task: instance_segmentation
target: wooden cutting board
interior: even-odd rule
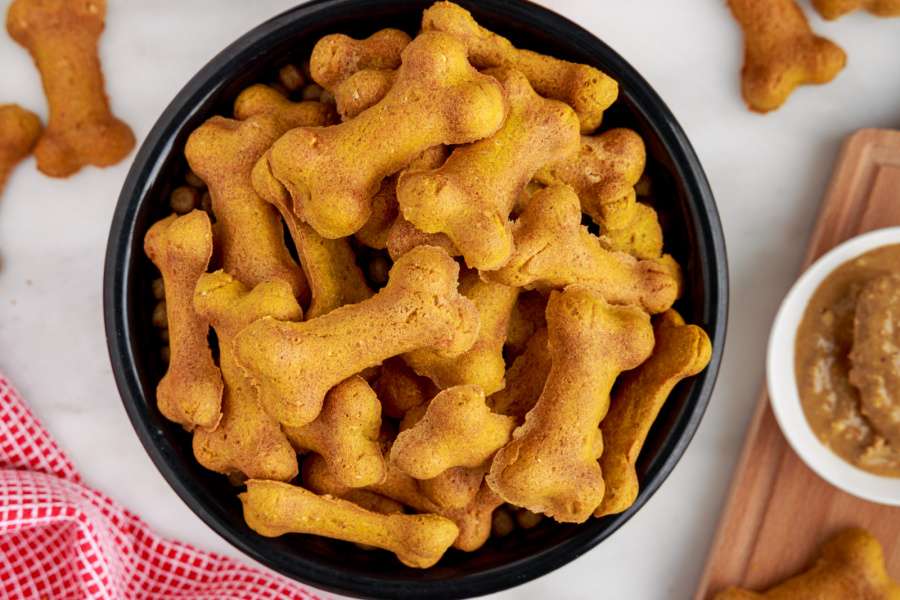
[[[764,589],[806,568],[822,542],[836,532],[851,526],[861,526],[872,532],[884,546],[889,573],[900,579],[900,508],[874,504],[839,491],[813,473],[792,450],[783,436],[771,410],[767,395],[763,392],[750,426],[726,504],[695,599],[706,600],[728,585]],[[857,132],[846,141],[837,162],[832,180],[807,252],[806,265],[837,244],[859,233],[878,228],[900,225],[900,131],[870,129]]]

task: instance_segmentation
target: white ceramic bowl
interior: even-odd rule
[[[776,316],[769,340],[767,356],[767,382],[771,406],[781,429],[793,449],[810,468],[829,483],[855,496],[878,503],[900,506],[900,478],[885,477],[871,474],[846,462],[821,443],[812,431],[802,409],[795,374],[795,340],[797,331],[810,299],[823,280],[841,265],[875,248],[900,243],[900,226],[873,231],[853,238],[837,246],[821,257],[803,273],[786,296]]]

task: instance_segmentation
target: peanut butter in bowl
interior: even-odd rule
[[[794,353],[794,367],[798,394],[806,420],[819,441],[848,463],[875,475],[900,478],[900,243],[870,250],[842,264],[823,280],[810,299],[796,333]]]

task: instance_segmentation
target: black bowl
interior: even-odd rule
[[[190,132],[212,114],[228,114],[234,97],[245,86],[271,77],[279,65],[308,55],[313,42],[326,33],[343,32],[360,38],[388,25],[414,33],[430,0],[322,0],[294,8],[250,31],[214,58],[183,89],[164,112],[141,147],[122,190],[111,228],[105,264],[104,309],[108,345],[116,381],[132,424],[156,466],[183,500],[212,528],[247,555],[292,578],[327,590],[363,597],[413,597],[454,598],[484,594],[524,583],[575,559],[617,530],[649,499],[673,469],[697,429],[712,392],[721,357],[727,316],[727,268],[723,236],[712,193],[695,153],[673,115],[644,79],[620,56],[584,29],[547,9],[529,3],[504,0],[459,0],[483,25],[511,39],[518,46],[594,65],[620,82],[620,99],[606,115],[603,127],[628,126],[640,132],[647,145],[656,203],[665,228],[667,248],[684,267],[686,293],[677,306],[688,321],[702,325],[710,333],[714,349],[712,361],[704,373],[678,385],[654,426],[638,463],[642,492],[627,512],[577,525],[560,525],[544,520],[538,527],[488,542],[482,550],[468,554],[451,550],[437,566],[423,571],[405,568],[390,553],[365,551],[350,544],[310,536],[290,535],[272,539],[257,535],[245,525],[235,489],[221,476],[204,470],[192,455],[189,435],[162,417],[155,405],[155,387],[164,370],[151,322],[153,303],[150,286],[157,273],[142,251],[142,240],[149,225],[166,214],[168,193],[184,175],[183,147]]]

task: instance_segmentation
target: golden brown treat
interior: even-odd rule
[[[289,533],[306,533],[373,546],[391,551],[406,565],[415,568],[426,568],[435,564],[458,536],[459,531],[452,521],[434,514],[420,515],[382,514],[366,510],[350,502],[328,496],[319,496],[300,487],[274,481],[248,480],[246,492],[239,495],[243,504],[245,520],[250,528],[264,536],[273,537]]]
[[[459,292],[473,302],[478,311],[480,323],[478,337],[471,349],[456,357],[446,357],[435,351],[422,349],[404,355],[404,360],[420,375],[427,376],[441,389],[464,384],[479,385],[485,394],[491,394],[504,387],[505,364],[502,352],[511,313],[520,289],[481,280],[477,271],[467,271],[460,279]]]
[[[584,522],[603,500],[604,482],[598,461],[602,443],[598,427],[608,410],[610,389],[621,372],[637,367],[650,355],[653,345],[653,334],[647,314],[635,306],[612,306],[594,290],[581,286],[571,286],[563,292],[552,292],[547,311],[549,344],[552,366],[541,396],[509,443],[495,455],[486,481],[495,492],[508,503],[552,517],[559,522]]]
[[[886,570],[883,551],[879,541],[863,529],[848,529],[830,539],[822,546],[816,561],[808,571],[787,580],[763,593],[757,593],[732,587],[717,594],[715,600],[900,600],[900,586],[890,578]]]
[[[536,180],[546,185],[567,184],[575,190],[581,201],[582,210],[590,215],[595,222],[605,229],[620,229],[633,221],[636,194],[634,188],[645,168],[646,152],[643,141],[637,133],[628,129],[616,128],[595,136],[582,136],[579,152],[572,157],[564,158],[539,170],[535,175]]]
[[[369,218],[366,222],[354,235],[355,239],[361,244],[374,249],[386,249],[390,229],[396,220],[399,212],[396,195],[396,176],[390,176],[383,181],[379,191],[372,197],[372,210]]]
[[[327,90],[332,90],[356,72],[366,69],[395,69],[401,65],[401,53],[411,40],[408,34],[397,29],[388,28],[381,30],[362,40],[358,40],[343,34],[333,34],[322,37],[313,48],[310,60],[310,73],[314,81]]]
[[[238,335],[234,343],[237,359],[259,386],[264,407],[286,426],[303,426],[318,416],[326,392],[336,384],[365,368],[379,364],[385,359],[423,347],[436,348],[450,356],[461,354],[472,346],[478,333],[478,314],[473,304],[457,292],[458,264],[439,248],[425,246],[414,249],[402,257],[392,267],[388,284],[373,297],[357,304],[344,306],[304,323],[288,323],[269,318],[258,320]]]
[[[210,470],[230,475],[240,473],[249,478],[261,478],[286,481],[293,479],[298,473],[296,454],[276,421],[264,411],[257,398],[257,392],[235,362],[232,350],[233,337],[242,329],[256,319],[266,316],[288,320],[301,320],[302,312],[288,284],[280,279],[257,284],[252,290],[223,271],[200,276],[194,292],[193,303],[195,311],[214,327],[219,344],[219,362],[225,385],[222,401],[222,419],[214,431],[195,430],[193,438],[193,452],[199,463]]]
[[[294,64],[286,64],[278,70],[278,82],[289,92],[294,92],[302,88],[306,80],[302,70]]]
[[[352,120],[326,128],[296,128],[281,136],[261,162],[292,196],[294,213],[324,237],[332,239],[352,234],[365,224],[371,213],[371,200],[385,177],[402,169],[425,150],[439,144],[464,144],[492,135],[504,122],[506,107],[503,90],[494,78],[479,73],[468,63],[464,46],[452,36],[438,33],[420,35],[406,47],[396,82],[384,99]],[[365,150],[360,147],[360,139],[365,140]]]
[[[477,467],[457,467],[451,468],[432,478],[419,481],[419,488],[424,495],[442,509],[464,508],[472,502],[482,486],[483,480],[489,466],[489,462]]]
[[[375,381],[374,388],[381,403],[383,413],[392,418],[399,419],[404,417],[409,410],[422,405],[436,394],[437,390],[430,380],[417,374],[399,357],[393,357],[383,362],[379,376]]]
[[[171,193],[169,199],[170,208],[177,214],[182,215],[187,213],[196,208],[199,200],[200,194],[196,188],[186,185],[177,187]]]
[[[609,413],[600,425],[605,447],[599,463],[608,489],[602,502],[593,514],[598,517],[622,512],[633,504],[639,491],[639,484],[635,465],[648,433],[664,403],[678,382],[703,370],[711,359],[711,344],[706,334],[700,327],[685,324],[681,316],[671,309],[656,317],[654,324],[655,345],[651,357],[636,369],[624,375],[617,384]]]
[[[313,451],[325,458],[330,470],[342,484],[356,488],[381,482],[385,477],[385,466],[379,442],[381,423],[381,407],[378,399],[366,381],[358,376],[353,376],[334,387],[326,395],[322,410],[316,419],[304,427],[285,427],[284,432],[298,451]]]
[[[48,126],[34,148],[38,169],[51,177],[67,177],[86,165],[103,167],[115,164],[124,158],[134,146],[135,138],[130,128],[111,114],[97,50],[98,40],[105,26],[106,0],[16,0],[9,6],[6,25],[10,36],[29,51],[40,73],[49,108]]]
[[[538,525],[543,519],[543,515],[523,509],[516,511],[516,523],[523,529],[530,529]]]
[[[326,125],[334,120],[334,109],[330,105],[317,101],[309,101],[293,102],[273,88],[262,84],[254,84],[241,92],[234,103],[234,115],[237,120],[246,120],[261,114],[269,115],[279,121],[279,129],[280,133],[296,127],[310,127]]]
[[[0,105],[0,192],[1,194],[12,168],[30,154],[42,133],[42,125],[39,118],[33,113],[15,104]]]
[[[404,513],[403,504],[392,499],[366,489],[352,488],[340,482],[330,470],[325,459],[316,454],[310,454],[304,459],[301,467],[303,487],[319,495],[329,495],[347,500],[367,510],[384,514]]]
[[[396,71],[392,70],[372,69],[363,69],[350,76],[333,88],[335,102],[338,114],[346,121],[355,117],[384,98],[393,85],[396,78]]]
[[[460,256],[461,254],[447,235],[443,233],[428,234],[420,230],[402,216],[400,214],[388,230],[386,241],[386,248],[392,260],[396,260],[411,249],[418,246],[427,245],[443,248],[450,256]]]
[[[505,537],[510,534],[515,530],[516,524],[509,511],[502,507],[494,512],[492,520],[492,535],[496,537]]]
[[[530,338],[523,353],[514,360],[506,375],[507,383],[505,388],[488,397],[488,404],[494,412],[515,417],[521,423],[534,405],[542,391],[551,367],[551,360],[548,345],[548,336],[546,327],[542,327]]]
[[[652,313],[662,312],[673,304],[679,293],[679,279],[673,271],[678,267],[671,259],[639,261],[626,253],[606,251],[598,238],[590,233],[581,223],[581,211],[577,196],[569,186],[551,186],[538,192],[514,225],[515,251],[511,259],[502,269],[481,274],[487,279],[515,287],[540,288],[561,288],[571,284],[583,284],[595,288],[609,302],[619,304],[637,304]]]
[[[404,472],[417,479],[430,479],[451,468],[458,467],[474,468],[483,464],[502,446],[508,442],[516,421],[512,418],[492,413],[485,401],[484,392],[476,385],[460,385],[442,391],[431,400],[423,417],[412,427],[399,433],[391,448],[390,461]]]
[[[861,9],[865,10],[874,15],[881,17],[889,17],[900,16],[900,0],[812,0],[813,5],[823,18],[830,20],[836,19],[848,13]]]
[[[618,97],[618,85],[614,80],[594,67],[568,62],[527,50],[517,49],[506,39],[479,26],[469,11],[451,2],[437,2],[423,13],[422,31],[441,31],[455,35],[466,44],[470,60],[477,68],[510,67],[523,73],[537,92],[543,96],[565,102],[573,108],[579,117],[582,132],[591,132],[599,126],[603,113]]]
[[[510,357],[516,357],[525,351],[526,346],[535,332],[546,325],[545,312],[547,300],[543,294],[537,291],[527,291],[520,293],[511,313],[507,330],[507,338],[505,344],[505,349]]]
[[[267,115],[258,115],[243,121],[214,116],[192,132],[185,146],[185,156],[193,172],[206,182],[212,199],[212,206],[216,219],[216,239],[221,255],[224,270],[249,287],[268,280],[280,279],[289,283],[297,297],[303,302],[308,297],[309,288],[303,273],[291,256],[285,244],[282,224],[276,210],[259,196],[251,184],[251,172],[257,159],[280,136],[281,128],[277,120]]]
[[[202,211],[195,210],[181,217],[172,215],[154,224],[148,231],[144,240],[144,252],[161,273],[164,282],[166,307],[171,353],[167,371],[157,386],[157,406],[164,416],[191,431],[196,427],[210,430],[215,429],[220,420],[223,383],[221,372],[214,362],[208,342],[209,322],[194,311],[193,296],[197,282],[206,271],[213,249],[212,231],[208,216]]]
[[[787,99],[797,86],[805,84],[822,84],[831,81],[846,65],[846,55],[841,48],[829,40],[813,33],[802,10],[794,0],[727,0],[732,12],[743,31],[744,39],[744,62],[741,73],[743,98],[750,109],[759,112],[766,112],[779,108]]]
[[[346,239],[331,240],[324,238],[308,225],[300,221],[289,207],[290,199],[285,193],[284,189],[261,164],[257,163],[252,174],[253,186],[263,199],[269,202],[281,213],[296,247],[311,293],[311,300],[305,316],[310,319],[323,315],[340,306],[357,303],[371,296],[372,292],[356,262],[354,252]]]
[[[459,529],[459,534],[453,544],[454,548],[466,552],[474,552],[483,546],[489,538],[491,531],[492,519],[494,511],[503,504],[503,500],[485,484],[482,484],[474,499],[465,508],[447,509],[441,510],[440,514],[456,523]]]
[[[610,250],[627,253],[639,259],[657,259],[662,256],[663,246],[663,234],[656,211],[648,205],[639,202],[634,205],[634,217],[631,223],[619,229],[607,229],[600,233],[600,240],[604,247]]]
[[[852,350],[849,357],[852,366],[849,375],[849,382],[859,390],[861,412],[890,446],[900,449],[900,326],[900,271],[890,275],[883,275],[868,282],[859,294],[854,319],[854,333]]]
[[[498,132],[484,140],[456,149],[441,167],[426,171],[407,170],[400,176],[397,186],[397,197],[403,217],[425,233],[445,233],[462,253],[468,266],[482,270],[491,270],[501,267],[509,258],[513,249],[510,216],[518,196],[536,171],[548,162],[574,153],[578,147],[578,123],[574,112],[564,103],[539,97],[521,73],[510,68],[490,71],[503,86],[509,106],[508,118]]]

